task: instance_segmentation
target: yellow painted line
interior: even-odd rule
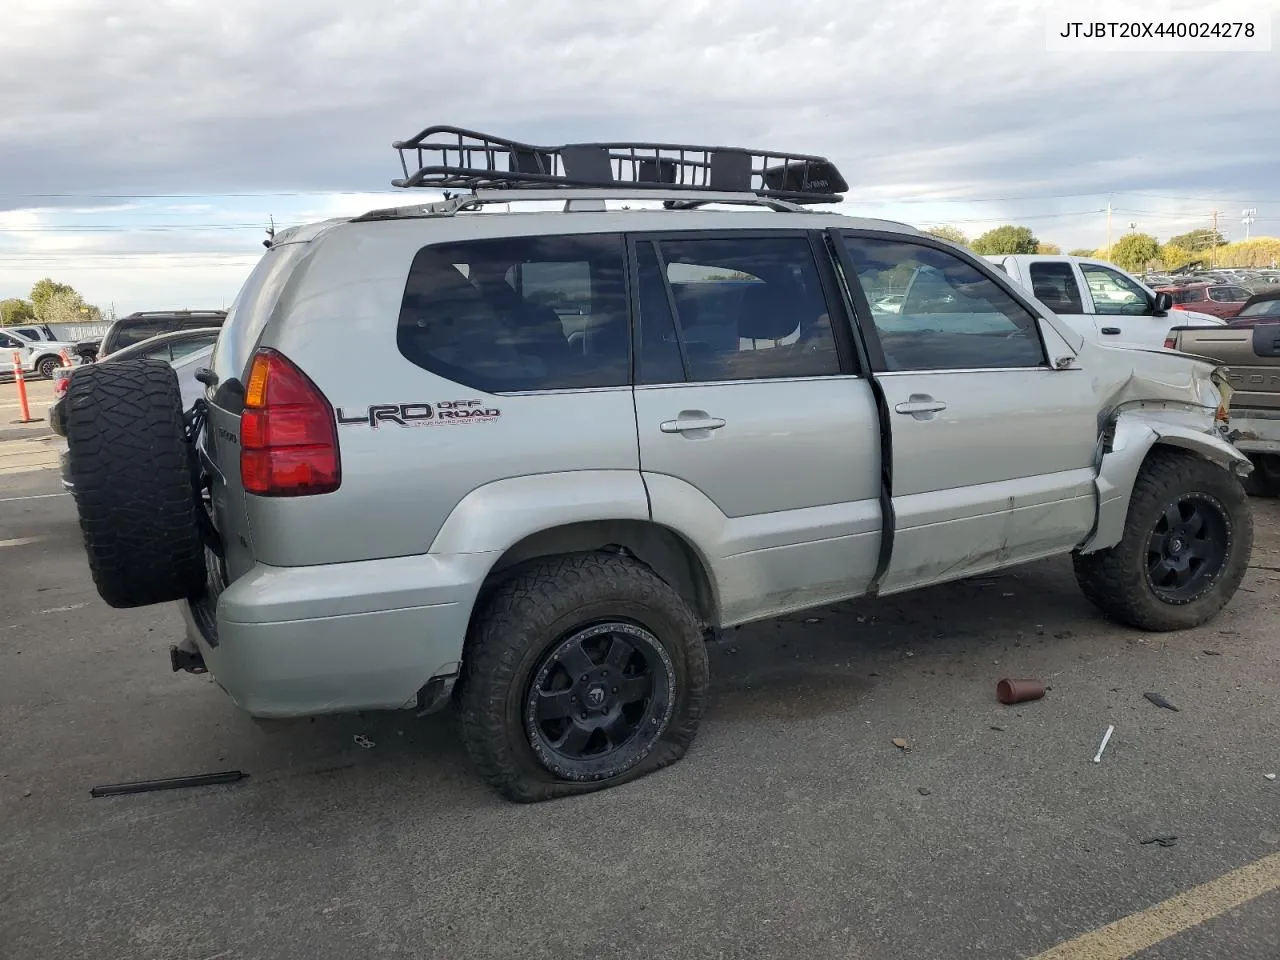
[[[1145,949],[1251,901],[1280,887],[1280,852],[1266,857],[1127,917],[1054,947],[1029,960],[1124,960]]]

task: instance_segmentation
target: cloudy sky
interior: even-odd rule
[[[239,0],[4,0],[0,52],[0,297],[23,294],[43,275],[74,284],[92,301],[118,310],[227,305],[259,254],[267,219],[283,225],[407,201],[388,184],[399,168],[391,143],[433,123],[452,123],[542,144],[617,138],[724,143],[828,154],[847,176],[849,211],[925,224],[953,223],[971,236],[1001,222],[1020,222],[1063,247],[1103,245],[1108,198],[1118,233],[1131,221],[1162,238],[1207,223],[1215,206],[1227,237],[1240,238],[1242,208],[1259,209],[1253,233],[1280,235],[1280,53],[1047,51],[1045,4],[1032,0],[628,0],[618,3],[585,0],[309,0],[292,4]],[[1151,15],[1212,8],[1194,0],[1129,0],[1129,7]],[[1255,9],[1280,12],[1280,0],[1256,0]]]

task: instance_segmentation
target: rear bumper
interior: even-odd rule
[[[210,611],[208,601],[182,604],[188,637],[199,649],[210,672],[237,705],[253,716],[269,718],[413,707],[419,691],[433,678],[457,674],[470,616],[481,585],[497,555],[487,553],[408,557],[311,567],[282,568],[259,565],[227,586]]]
[[[1232,408],[1230,415],[1228,439],[1242,452],[1248,454],[1280,454],[1280,411],[1251,411]]]

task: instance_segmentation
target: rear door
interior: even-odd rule
[[[630,237],[635,302],[635,403],[641,466],[655,521],[681,532],[700,548],[715,571],[723,623],[734,624],[859,594],[873,581],[880,549],[880,430],[871,386],[852,358],[850,332],[834,272],[820,235],[797,231],[647,234]]]
[[[1057,369],[1049,362],[1036,315],[1014,295],[1014,287],[988,268],[927,239],[888,233],[842,230],[840,252],[876,381],[886,400],[892,452],[889,481],[894,521],[891,557],[879,589],[892,593],[1069,550],[1091,530],[1095,509],[1094,468],[1097,406],[1087,372],[1079,369]],[[872,307],[882,289],[905,282],[909,290],[899,313],[883,314]]]

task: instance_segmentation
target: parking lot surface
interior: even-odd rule
[[[60,495],[55,471],[14,454],[0,476],[0,950],[2,958],[124,958],[595,957],[1018,958],[1048,954],[1062,960],[1109,955],[1082,939],[1112,921],[1145,960],[1280,957],[1280,857],[1280,757],[1280,531],[1280,503],[1255,500],[1258,545],[1243,591],[1212,625],[1179,634],[1147,635],[1104,623],[1077,591],[1066,559],[893,598],[851,603],[731,631],[712,651],[713,699],[694,749],[675,767],[613,791],[528,807],[504,803],[473,775],[447,714],[417,720],[410,714],[333,717],[263,728],[239,712],[209,678],[170,673],[166,652],[181,623],[171,607],[114,612],[99,601],[87,574],[71,498]],[[94,800],[92,785],[232,769],[251,775],[232,785]],[[1051,687],[1043,700],[1005,708],[994,699],[997,679],[1038,677]],[[0,451],[45,443],[38,427],[13,431],[4,408]],[[1100,764],[1091,761],[1109,724],[1116,728]],[[1143,693],[1157,692],[1180,709],[1158,709]],[[1205,892],[1153,908],[1230,874]],[[1141,841],[1176,835],[1171,847]]]

